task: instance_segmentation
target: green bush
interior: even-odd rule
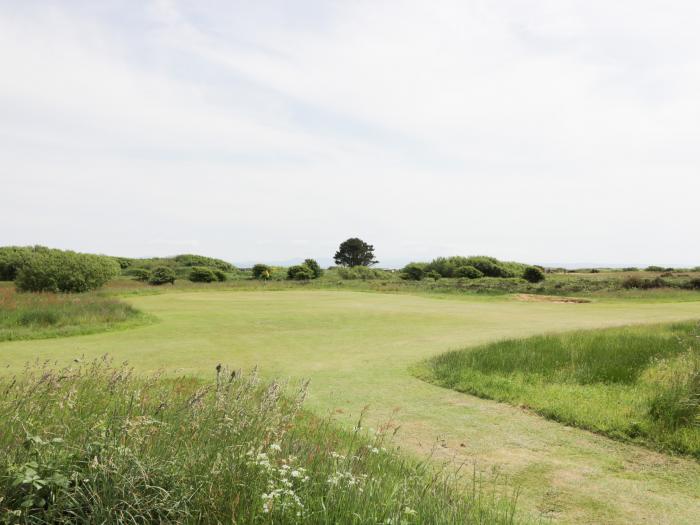
[[[387,279],[390,274],[384,270],[374,269],[364,266],[354,266],[356,267],[338,268],[338,274],[342,279],[349,280],[372,280]]]
[[[255,264],[252,269],[252,275],[254,279],[263,280],[269,280],[272,276],[273,270],[270,266],[263,264]]]
[[[660,266],[653,265],[646,267],[645,271],[652,272],[661,272],[665,271],[665,268]]]
[[[193,282],[204,282],[209,283],[218,280],[216,275],[211,268],[198,266],[193,266],[189,274],[189,280]]]
[[[165,266],[157,267],[152,271],[149,281],[149,284],[154,285],[162,285],[167,283],[174,284],[176,279],[176,275],[173,269]]]
[[[151,276],[151,272],[149,270],[142,268],[134,268],[130,269],[129,273],[135,280],[143,282],[148,282]]]
[[[310,280],[314,278],[314,274],[312,270],[307,266],[302,264],[303,265],[295,265],[288,268],[287,273],[287,278],[291,280]]]
[[[23,265],[34,252],[47,250],[49,249],[41,246],[27,247],[7,246],[5,247],[0,247],[0,281],[14,281],[19,271]]]
[[[659,277],[652,279],[643,279],[635,276],[631,276],[622,281],[622,287],[626,289],[631,289],[633,288],[646,290],[650,289],[666,287],[670,285],[663,279]]]
[[[405,280],[419,281],[423,279],[425,275],[425,271],[426,263],[419,263],[413,262],[408,264],[401,270],[400,277]]]
[[[323,275],[323,271],[317,261],[313,259],[306,259],[303,264],[303,265],[307,267],[312,271],[314,279],[321,277]]]
[[[425,278],[430,278],[436,281],[440,279],[442,276],[436,271],[429,271],[425,273]]]
[[[233,272],[236,270],[235,266],[223,260],[194,254],[182,254],[174,257],[174,261],[180,266],[193,267],[206,267],[221,270],[225,272]]]
[[[484,276],[483,272],[471,265],[465,265],[457,268],[454,272],[454,276],[461,278],[475,279],[480,278]]]
[[[524,279],[531,283],[537,283],[545,280],[545,274],[541,268],[535,266],[531,266],[526,268],[523,274]]]
[[[504,278],[517,276],[521,274],[527,266],[519,263],[509,263],[500,261],[496,258],[484,256],[473,256],[469,257],[457,256],[436,258],[425,267],[425,272],[434,271],[447,278],[456,277],[455,271],[459,268],[465,266],[471,266],[477,269],[484,275],[490,277],[500,277]]]
[[[216,278],[219,282],[223,282],[227,281],[228,278],[225,272],[219,269],[213,269],[214,275],[215,273]]]
[[[51,249],[32,252],[23,263],[16,276],[16,286],[19,291],[32,292],[84,292],[98,288],[120,273],[120,268],[117,262],[110,257]]]
[[[635,267],[626,267],[621,269],[623,270],[621,271],[626,272],[635,272],[639,271],[639,268]]]
[[[692,278],[686,283],[685,288],[693,290],[700,290],[700,278]]]

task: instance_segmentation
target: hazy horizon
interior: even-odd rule
[[[0,90],[0,186],[2,190],[0,245],[42,244],[52,247],[135,257],[198,253],[238,263],[296,261],[310,256],[328,262],[342,240],[355,235],[374,245],[382,267],[441,256],[487,254],[501,259],[566,266],[700,266],[697,201],[700,194],[700,4],[692,2],[629,1],[425,2],[181,2],[164,0],[148,2],[0,2],[0,57],[4,66]]]

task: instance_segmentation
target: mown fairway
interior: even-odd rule
[[[321,412],[340,409],[339,417],[354,419],[365,404],[370,406],[370,420],[374,423],[388,419],[395,408],[400,422],[399,443],[411,450],[429,450],[437,443],[438,456],[476,461],[484,471],[494,464],[523,487],[520,508],[566,521],[637,523],[695,523],[700,512],[700,464],[691,460],[674,458],[550,422],[512,407],[471,397],[423,383],[410,375],[407,368],[421,359],[455,348],[502,338],[571,329],[700,317],[700,303],[620,303],[562,304],[494,299],[442,299],[402,295],[322,291],[286,291],[282,292],[210,292],[167,294],[129,298],[129,302],[160,319],[159,323],[129,330],[60,339],[0,343],[0,362],[7,372],[18,371],[28,359],[56,359],[60,365],[82,355],[90,357],[107,353],[142,370],[165,369],[168,373],[210,375],[219,361],[244,369],[259,364],[264,375],[312,379],[310,406]]]

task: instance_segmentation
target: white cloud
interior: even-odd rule
[[[380,258],[393,261],[452,253],[483,253],[533,261],[700,264],[700,248],[690,242],[697,228],[695,197],[700,189],[700,40],[695,25],[700,9],[694,2],[622,1],[432,2],[161,3],[131,5],[42,3],[0,7],[0,156],[0,181],[6,193],[0,219],[13,227],[0,232],[0,243],[41,243],[132,255],[176,252],[172,243],[151,244],[152,239],[197,239],[199,251],[235,260],[271,259],[330,255],[335,245],[348,235],[363,235],[378,248]]]

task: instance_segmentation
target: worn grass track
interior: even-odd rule
[[[203,292],[133,297],[129,302],[160,319],[160,323],[125,331],[59,339],[0,343],[0,364],[6,373],[20,370],[24,362],[35,358],[67,361],[81,355],[92,356],[107,352],[145,371],[160,368],[179,374],[210,374],[218,361],[245,368],[258,364],[265,375],[312,379],[310,407],[322,412],[339,409],[339,418],[353,419],[364,405],[370,404],[370,419],[376,422],[389,418],[396,407],[402,428],[398,435],[399,443],[411,451],[429,450],[437,442],[439,458],[475,461],[487,472],[492,465],[522,485],[521,508],[566,522],[649,523],[694,523],[700,513],[700,465],[692,460],[667,456],[550,422],[519,409],[432,386],[411,376],[407,369],[418,360],[452,349],[508,337],[582,328],[700,318],[700,302],[670,303],[618,303],[562,304],[521,302],[504,299],[439,299],[402,295],[322,291],[288,291],[280,292]]]

